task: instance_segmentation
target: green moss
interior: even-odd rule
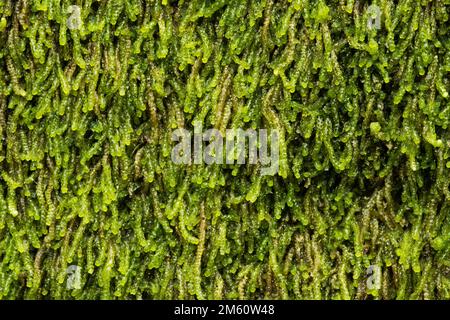
[[[361,1],[257,0],[203,1],[116,0],[106,1],[32,0],[24,1],[0,1],[0,299],[213,299],[450,299],[450,131],[450,104],[448,95],[450,80],[449,1],[380,0],[372,3]],[[206,129],[214,127],[224,132],[228,128],[277,129],[280,134],[280,172],[261,177],[259,165],[175,165],[171,160],[171,132],[178,127],[193,130],[196,121]],[[369,4],[380,6],[380,29],[367,26]],[[380,287],[369,286],[368,267],[377,265],[381,272]],[[78,266],[79,280],[67,272],[71,265]],[[80,16],[73,10],[72,5],[80,7]]]

